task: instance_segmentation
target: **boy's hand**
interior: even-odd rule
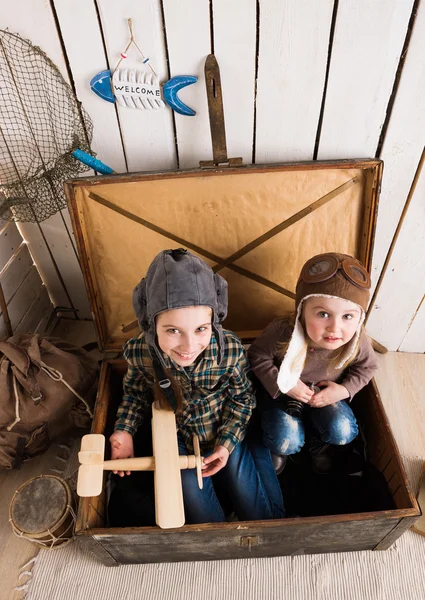
[[[130,458],[134,457],[133,437],[129,432],[117,430],[110,436],[109,440],[111,444],[111,460]],[[114,475],[118,473],[122,478],[125,474],[130,475],[131,471],[118,471],[113,471]]]
[[[213,453],[207,457],[203,459],[202,474],[203,477],[208,477],[213,475],[223,468],[227,463],[229,456],[229,451],[223,446],[219,445],[214,447]]]
[[[309,403],[309,405],[315,408],[319,408],[336,403],[337,402],[351,397],[348,391],[344,386],[334,382],[325,380],[317,383],[316,385],[323,388],[313,396]]]
[[[309,403],[315,392],[300,380],[298,380],[297,384],[292,388],[285,394],[295,399],[305,403]]]

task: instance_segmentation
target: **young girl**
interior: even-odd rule
[[[179,454],[193,454],[192,435],[199,436],[203,461],[204,489],[199,490],[195,470],[181,470],[186,523],[216,522],[225,520],[224,511],[217,497],[213,481],[218,480],[228,492],[240,520],[283,518],[283,501],[269,452],[258,440],[244,438],[255,401],[252,386],[247,376],[248,364],[241,342],[233,333],[222,329],[221,322],[227,314],[227,282],[198,257],[183,249],[162,251],[152,262],[145,277],[133,292],[133,306],[143,333],[125,343],[124,355],[128,362],[128,371],[124,380],[124,395],[118,411],[114,432],[110,438],[113,459],[134,456],[133,437],[153,402],[153,390],[164,408],[171,408],[157,381],[170,380],[174,393],[171,398],[176,414]]]
[[[358,434],[356,419],[349,405],[354,395],[370,381],[377,366],[372,344],[362,328],[369,298],[370,276],[361,263],[352,257],[336,253],[327,253],[312,257],[304,266],[296,286],[296,312],[294,318],[272,322],[250,347],[248,354],[252,369],[261,384],[258,396],[264,443],[272,451],[276,472],[283,470],[287,455],[299,452],[305,441],[305,423],[314,433],[312,446],[313,469],[325,473],[329,467],[323,450],[326,444],[344,445],[352,441]]]

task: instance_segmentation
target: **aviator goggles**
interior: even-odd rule
[[[359,261],[351,257],[339,259],[333,254],[322,254],[311,259],[304,265],[299,280],[308,283],[317,283],[326,281],[333,277],[339,269],[348,281],[360,289],[370,289],[371,285],[371,280],[368,271],[363,267]]]

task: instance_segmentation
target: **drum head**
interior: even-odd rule
[[[52,476],[41,476],[30,480],[23,485],[16,493],[12,502],[11,511],[11,515],[14,525],[20,530],[28,534],[36,534],[52,530],[57,524],[65,513],[68,502],[68,496],[64,481]]]

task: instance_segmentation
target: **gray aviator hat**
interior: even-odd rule
[[[212,319],[212,328],[218,342],[218,356],[217,361],[220,365],[223,352],[223,333],[221,323],[227,315],[228,297],[228,285],[225,279],[217,274],[200,258],[182,248],[168,250],[164,250],[156,256],[149,267],[146,275],[136,287],[133,292],[133,307],[140,326],[145,333],[145,338],[148,344],[155,352],[164,367],[166,367],[162,354],[157,344],[155,324],[155,317],[160,313],[168,310],[192,306],[204,305],[211,307],[213,312]]]

